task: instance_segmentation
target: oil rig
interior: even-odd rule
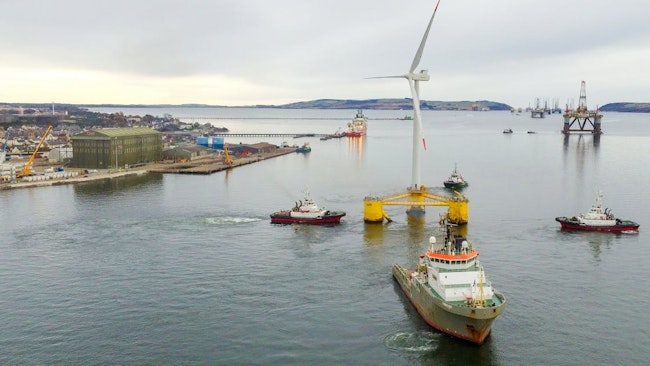
[[[544,118],[546,114],[550,114],[550,110],[549,110],[547,105],[547,101],[544,102],[544,107],[541,107],[539,98],[536,98],[536,107],[530,110],[531,114],[531,118]]]
[[[578,106],[575,110],[569,110],[568,104],[563,115],[564,119],[564,123],[562,133],[566,135],[573,133],[590,133],[596,135],[602,134],[601,123],[602,114],[599,113],[598,108],[594,111],[589,111],[587,107],[586,98],[586,85],[585,81],[582,81]]]

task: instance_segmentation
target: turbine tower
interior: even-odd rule
[[[412,182],[407,191],[382,198],[369,195],[364,198],[364,223],[381,223],[385,220],[392,221],[391,217],[383,210],[384,205],[397,206],[407,206],[406,212],[410,220],[424,215],[426,206],[445,206],[449,208],[446,218],[454,224],[462,225],[468,223],[468,201],[460,192],[455,192],[456,196],[451,198],[434,194],[421,184],[421,164],[420,159],[421,149],[426,149],[426,143],[423,136],[420,106],[420,81],[427,81],[431,78],[426,70],[415,72],[419,65],[429,32],[441,0],[438,0],[424,34],[408,72],[404,75],[376,77],[377,78],[403,78],[407,79],[412,96],[414,115],[413,123],[412,160]]]
[[[422,128],[422,121],[420,107],[421,102],[419,94],[420,92],[419,81],[428,81],[430,77],[427,70],[421,70],[417,74],[415,71],[419,64],[427,39],[431,26],[437,11],[440,0],[438,0],[434,9],[433,13],[408,72],[404,75],[375,77],[378,78],[404,78],[408,81],[412,96],[414,114],[413,127],[412,174],[412,180],[411,189],[419,189],[421,186],[421,164],[420,151],[421,153],[420,143],[422,143],[423,148],[426,149],[426,142],[423,135]]]

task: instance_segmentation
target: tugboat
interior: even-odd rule
[[[303,145],[297,148],[296,147],[296,152],[299,153],[307,153],[311,152],[311,148],[308,142],[305,142]]]
[[[392,271],[393,276],[425,322],[435,329],[448,334],[481,345],[490,333],[492,323],[506,308],[506,297],[495,290],[486,278],[483,268],[478,259],[479,254],[465,237],[453,235],[451,225],[447,220],[441,220],[441,225],[445,226],[444,242],[437,245],[435,235],[429,238],[430,248],[424,255],[420,255],[418,267],[414,269],[407,269],[398,264],[394,264]]]
[[[358,137],[365,136],[367,131],[367,117],[364,116],[361,109],[358,109],[355,117],[352,121],[348,123],[348,128],[346,132],[345,131],[345,136],[350,137]]]
[[[296,202],[294,207],[290,210],[284,210],[278,211],[270,215],[271,219],[271,223],[278,224],[314,224],[318,225],[329,224],[336,224],[340,223],[341,218],[347,214],[343,211],[331,211],[317,205],[310,196],[308,191],[306,190],[304,198],[300,203]]]
[[[443,183],[446,188],[457,189],[461,189],[468,186],[468,182],[463,178],[461,174],[457,172],[457,168],[456,165],[453,171],[449,177]]]
[[[555,220],[560,223],[562,229],[590,231],[621,232],[638,232],[639,224],[633,221],[627,220],[622,220],[615,217],[608,208],[603,209],[602,204],[603,195],[599,192],[597,196],[596,203],[591,206],[590,211],[570,218],[566,217],[556,217]]]

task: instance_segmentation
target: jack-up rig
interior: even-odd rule
[[[591,133],[595,135],[599,135],[602,133],[601,126],[601,122],[602,114],[599,113],[598,108],[594,111],[590,111],[587,109],[586,96],[586,84],[584,80],[581,83],[580,97],[577,109],[571,111],[567,105],[565,112],[563,115],[564,119],[564,124],[562,133],[567,135],[573,132],[578,133]],[[573,128],[575,124],[577,128]]]
[[[426,149],[426,144],[422,131],[422,121],[420,108],[419,81],[427,81],[431,78],[426,70],[422,70],[418,73],[413,72],[418,66],[426,43],[427,37],[438,7],[440,0],[438,0],[432,15],[408,73],[396,76],[385,76],[376,78],[406,78],[411,90],[414,114],[413,123],[412,177],[412,184],[405,192],[382,198],[369,196],[364,199],[364,221],[368,223],[381,223],[385,220],[392,221],[382,207],[387,206],[407,206],[407,215],[422,215],[425,211],[425,206],[448,206],[447,218],[451,222],[457,224],[466,224],[468,220],[468,199],[462,194],[455,192],[455,196],[451,198],[433,194],[421,183],[420,156],[421,149]]]

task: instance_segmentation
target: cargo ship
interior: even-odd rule
[[[341,218],[347,214],[343,211],[331,211],[317,205],[311,197],[308,191],[306,190],[304,200],[297,201],[291,210],[283,210],[275,212],[270,215],[271,219],[271,223],[278,224],[308,224],[321,225],[336,224],[340,223]]]
[[[439,245],[434,235],[429,240],[430,246],[426,253],[420,256],[417,268],[407,269],[398,264],[394,265],[392,271],[393,276],[414,307],[428,325],[440,331],[458,338],[481,345],[490,333],[492,323],[506,308],[506,297],[495,290],[487,279],[482,266],[477,258],[479,254],[465,237],[453,234],[452,224],[444,220],[444,241]]]
[[[361,109],[358,109],[355,117],[352,121],[348,123],[348,128],[346,132],[345,131],[345,136],[350,137],[358,137],[365,136],[367,131],[367,117],[364,116]]]
[[[562,229],[589,231],[620,232],[628,232],[633,233],[638,232],[639,224],[630,220],[623,220],[615,217],[608,208],[603,209],[602,204],[603,195],[599,192],[597,196],[596,201],[591,207],[589,212],[580,214],[572,217],[556,217],[555,220],[560,223]]]

